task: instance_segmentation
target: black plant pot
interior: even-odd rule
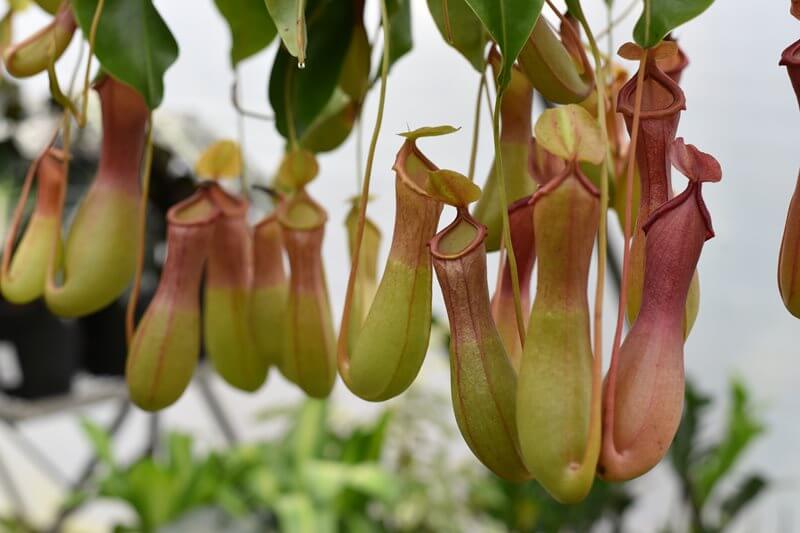
[[[24,306],[15,306],[0,300],[0,339],[11,342],[15,348],[22,379],[20,385],[3,390],[7,395],[28,399],[34,399],[70,393],[72,381],[78,367],[78,356],[80,349],[80,335],[75,321],[59,319],[49,312],[43,302],[40,300]]]

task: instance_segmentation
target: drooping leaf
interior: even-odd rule
[[[242,165],[241,150],[239,146],[235,141],[229,140],[222,140],[212,144],[201,154],[195,166],[195,172],[198,177],[205,179],[217,180],[227,178],[234,178],[240,176],[242,171]]]
[[[264,0],[278,33],[290,55],[297,58],[299,64],[304,66],[307,56],[307,25],[305,16],[306,12],[306,0]]]
[[[306,68],[300,70],[285,48],[279,50],[272,68],[269,84],[269,99],[275,113],[276,128],[285,138],[289,138],[288,118],[292,117],[297,139],[302,138],[306,130],[313,124],[330,100],[339,81],[355,22],[352,2],[342,2],[338,0],[310,0],[307,11],[309,31]]]
[[[483,72],[485,63],[485,49],[488,40],[488,36],[480,20],[464,0],[428,0],[428,8],[444,40],[470,62],[473,67],[479,72]]]
[[[502,89],[511,81],[511,69],[516,59],[529,37],[540,14],[544,0],[466,0],[500,48],[503,58],[502,68],[498,81]]]
[[[657,45],[666,35],[677,27],[691,20],[701,14],[712,4],[714,0],[645,0],[643,11],[635,26],[633,35],[636,42],[644,48],[651,48]]]
[[[274,23],[267,10],[264,0],[215,0],[215,4],[227,23],[230,29],[232,43],[230,53],[230,59],[233,67],[243,60],[263,50],[275,37],[277,30]]]
[[[351,99],[344,91],[337,87],[328,103],[319,114],[315,120],[304,132],[299,141],[300,146],[316,153],[327,152],[333,150],[339,146],[346,140],[353,128],[357,114],[358,104]]]
[[[543,148],[562,159],[584,161],[599,165],[605,157],[605,144],[602,132],[596,120],[581,106],[573,104],[545,110],[535,125],[535,136],[538,142]]]
[[[178,45],[168,27],[150,0],[106,0],[97,29],[95,45],[95,54],[104,69],[114,77],[131,86],[142,95],[150,109],[158,107],[163,97],[163,78],[166,71],[178,57]],[[73,0],[74,13],[85,36],[89,34],[98,0]]]
[[[411,0],[387,0],[387,12],[389,20],[389,40],[390,44],[389,55],[389,65],[390,67],[403,56],[410,52],[413,46],[413,40],[411,24]]]

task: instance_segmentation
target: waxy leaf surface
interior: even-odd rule
[[[150,0],[106,0],[97,29],[95,45],[95,53],[103,68],[114,77],[133,87],[143,96],[149,108],[154,109],[161,103],[163,96],[163,80],[166,70],[174,63],[178,56],[178,45],[168,27]],[[74,12],[84,35],[89,35],[98,0],[73,0]]]
[[[340,79],[356,18],[351,2],[339,2],[335,0],[312,0],[308,6],[309,39],[307,51],[308,63],[302,70],[284,47],[279,50],[270,75],[269,88],[269,99],[275,114],[275,124],[281,135],[288,139],[290,134],[288,122],[292,118],[297,138],[301,139],[306,131],[323,111],[330,100]]]
[[[230,54],[231,65],[235,67],[239,62],[252,56],[264,49],[275,37],[277,30],[267,10],[264,0],[214,0],[217,8],[225,19],[229,27],[232,40]]]
[[[644,9],[635,26],[633,35],[636,42],[644,48],[651,48],[657,45],[671,31],[701,14],[712,4],[714,0],[645,0]]]
[[[306,0],[264,0],[275,27],[289,53],[298,59],[301,64],[305,62],[306,54],[306,22],[304,17]]]
[[[427,4],[431,14],[442,36],[447,43],[454,48],[479,72],[483,73],[485,62],[485,49],[488,40],[488,36],[480,20],[464,0],[428,0]],[[445,13],[445,4],[447,8]]]
[[[511,77],[511,68],[531,33],[543,6],[543,0],[466,0],[469,5],[480,19],[489,33],[499,46],[502,52],[503,58],[502,70],[499,76],[500,87],[505,88]]]

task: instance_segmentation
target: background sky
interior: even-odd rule
[[[718,158],[723,168],[723,182],[703,187],[718,237],[708,242],[700,261],[701,301],[700,315],[686,347],[686,372],[704,389],[723,396],[732,377],[739,376],[753,390],[759,409],[768,422],[768,433],[748,453],[745,468],[763,471],[775,480],[770,492],[739,522],[740,530],[800,531],[800,512],[795,510],[800,493],[800,386],[800,323],[784,310],[776,285],[777,256],[787,208],[800,163],[800,116],[785,70],[777,65],[781,50],[800,36],[800,23],[788,15],[789,1],[753,2],[719,0],[703,16],[675,32],[691,61],[681,81],[688,101],[677,134]],[[445,44],[432,22],[423,0],[412,0],[415,49],[394,67],[389,81],[386,112],[374,166],[373,191],[377,198],[368,211],[384,232],[384,258],[391,233],[394,208],[392,162],[402,140],[393,134],[425,125],[448,124],[463,127],[458,134],[421,142],[422,149],[437,165],[466,172],[478,78],[467,62]],[[182,47],[178,62],[167,72],[164,104],[156,115],[156,127],[172,114],[195,115],[218,138],[236,136],[236,116],[229,99],[232,76],[228,60],[229,31],[210,0],[159,1],[155,2]],[[320,156],[321,173],[311,190],[330,212],[324,251],[335,314],[341,309],[348,266],[343,222],[349,199],[356,192],[355,145],[352,138],[333,154]],[[27,424],[23,430],[71,473],[88,453],[74,417],[51,417]],[[265,389],[252,397],[234,392],[221,383],[214,383],[244,436],[255,438],[270,429],[252,423],[252,415],[257,409],[298,399],[300,394],[274,374]],[[645,496],[640,508],[629,517],[632,530],[648,531],[670,514],[674,488],[665,472],[657,470],[636,482],[636,488]],[[280,159],[284,144],[270,123],[246,122],[246,155],[262,175],[271,175]],[[240,73],[245,107],[271,114],[266,97],[267,78],[275,51],[275,46],[244,63]],[[170,427],[191,430],[212,445],[221,442],[193,390],[163,417]],[[141,447],[147,419],[139,414],[121,435],[120,454],[132,454]],[[333,397],[355,417],[368,416],[376,407],[357,400],[339,382]],[[449,388],[445,358],[437,357],[426,363],[423,380],[444,391]],[[493,158],[488,116],[484,115],[476,175],[485,176]],[[57,500],[57,493],[21,460],[16,467],[44,502]],[[33,8],[19,18],[18,35],[26,35],[42,24],[44,17]],[[47,79],[39,77],[24,82],[26,98],[35,103],[43,99]],[[604,3],[598,0],[585,1],[594,29],[605,27]],[[378,93],[374,91],[366,103],[364,147],[374,120]],[[614,49],[631,35],[633,17],[618,27]],[[108,420],[111,410],[105,405],[84,412],[99,421]],[[15,455],[0,431],[0,454]],[[614,317],[614,294],[611,290],[605,316]],[[435,309],[444,316],[438,287],[434,287]],[[675,172],[675,188],[682,191],[686,182]],[[94,517],[120,510],[91,509]],[[618,236],[617,218],[611,217],[611,232]],[[378,14],[370,10],[367,18],[373,28]],[[613,323],[606,323],[606,338],[611,339]],[[717,420],[721,422],[724,401],[719,404]],[[720,428],[718,423],[707,429],[711,435]],[[76,55],[74,43],[65,62]],[[490,264],[490,281],[496,267]]]

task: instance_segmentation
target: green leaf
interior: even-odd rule
[[[722,501],[720,506],[723,516],[723,527],[732,521],[745,507],[759,496],[767,486],[767,482],[762,476],[756,475],[751,475],[740,482],[736,490]]]
[[[95,452],[100,460],[106,465],[113,468],[115,465],[110,437],[106,431],[98,425],[87,419],[83,419],[81,422],[82,429],[91,442]]]
[[[644,48],[651,48],[656,46],[666,35],[677,27],[691,20],[701,14],[712,4],[714,0],[645,0],[643,11],[635,26],[633,34],[635,42]]]
[[[163,79],[165,73],[178,57],[178,45],[169,29],[150,0],[106,0],[96,33],[95,53],[104,70],[119,80],[131,86],[141,94],[150,109],[158,107],[163,97]],[[89,34],[98,0],[72,0],[76,17],[85,36]]]
[[[764,431],[764,426],[754,415],[749,400],[747,391],[741,383],[735,381],[731,387],[732,400],[728,415],[727,426],[725,435],[721,441],[710,449],[706,460],[695,468],[696,488],[695,492],[700,503],[705,502],[719,482],[730,472],[750,443]]]
[[[483,73],[486,60],[485,53],[488,36],[481,22],[464,0],[427,0],[428,8],[444,40],[470,62],[470,63],[479,73]],[[445,4],[447,8],[448,23],[445,16]]]
[[[264,0],[278,33],[290,55],[297,58],[300,65],[305,64],[307,53],[307,34],[305,12],[306,0]]]
[[[466,0],[502,51],[503,59],[502,69],[498,79],[500,88],[504,89],[511,80],[511,69],[519,54],[529,37],[540,14],[544,0]]]
[[[234,68],[239,62],[252,56],[264,49],[275,37],[277,30],[263,0],[215,0],[215,4],[227,23],[230,29],[232,44],[229,57]]]
[[[297,493],[291,493],[283,496],[276,502],[275,509],[278,519],[280,527],[280,531],[287,533],[315,533],[317,530],[317,516],[312,502],[308,496]]]
[[[700,426],[702,417],[711,404],[711,398],[699,391],[691,380],[687,379],[685,389],[685,402],[683,415],[677,432],[669,452],[671,461],[675,469],[681,477],[687,478],[691,473],[693,462],[697,457],[697,450],[698,430]]]
[[[318,454],[324,439],[327,416],[326,402],[319,400],[307,400],[303,405],[296,418],[295,425],[289,435],[289,440],[293,456],[298,463],[308,460]]]
[[[300,70],[285,48],[280,48],[273,65],[269,83],[269,99],[275,114],[276,128],[285,138],[289,138],[288,120],[291,115],[298,140],[302,137],[323,111],[330,100],[339,81],[355,22],[352,2],[342,2],[338,0],[310,0],[308,7],[309,40],[308,45],[308,62],[306,68]]]
[[[411,0],[386,0],[387,4],[387,12],[389,20],[389,40],[390,44],[389,57],[389,67],[393,66],[395,62],[405,55],[410,52],[413,46],[413,40],[411,24]]]

